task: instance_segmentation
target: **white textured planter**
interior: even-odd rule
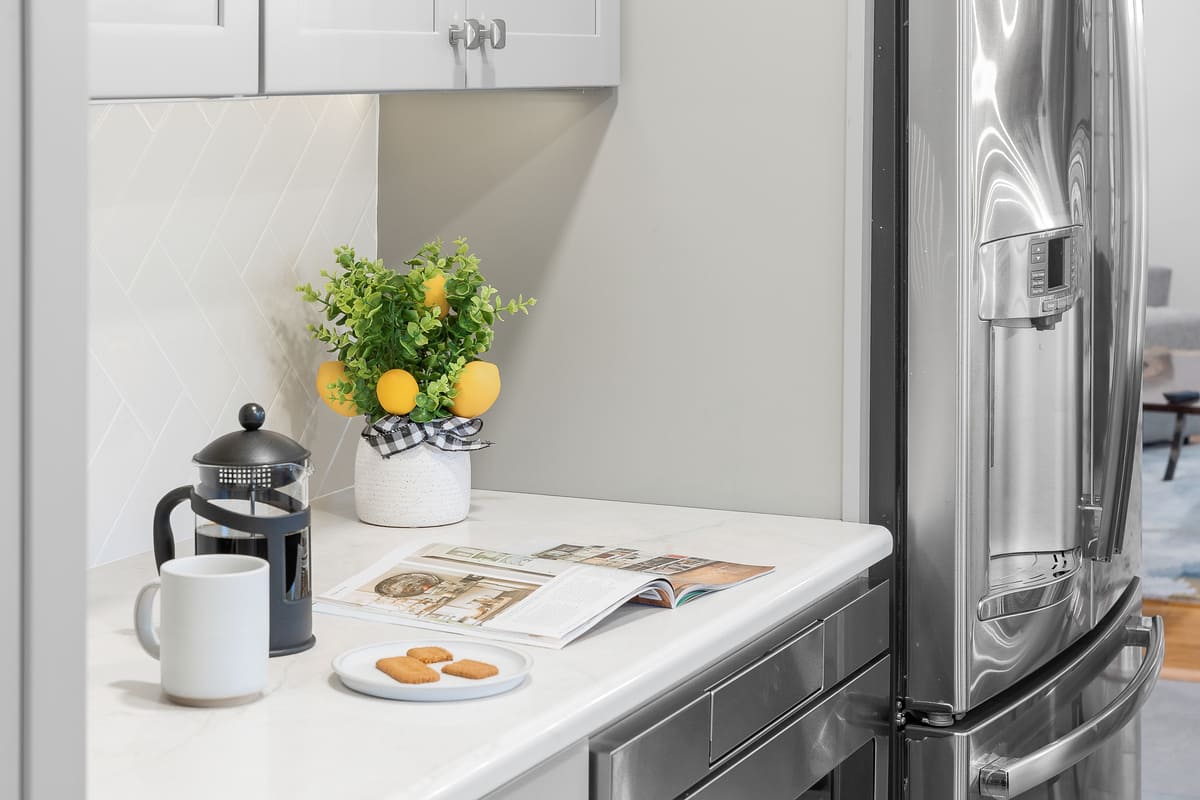
[[[429,445],[421,444],[385,459],[360,437],[356,457],[354,490],[357,517],[365,523],[394,527],[424,527],[451,524],[465,519],[469,511],[471,478],[470,452],[447,452]]]

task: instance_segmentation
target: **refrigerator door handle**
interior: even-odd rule
[[[1114,192],[1111,224],[1116,233],[1112,246],[1110,270],[1123,278],[1113,287],[1114,327],[1112,334],[1112,365],[1103,471],[1098,477],[1100,543],[1095,560],[1108,561],[1123,551],[1130,486],[1137,461],[1136,440],[1139,420],[1145,308],[1145,266],[1148,259],[1146,224],[1147,139],[1145,128],[1145,87],[1140,55],[1143,51],[1142,0],[1117,0],[1112,3],[1113,71],[1114,84],[1112,150]]]
[[[1141,665],[1131,681],[1101,712],[1065,736],[1024,757],[997,759],[983,766],[979,772],[979,794],[991,798],[1012,798],[1045,783],[1087,757],[1101,747],[1107,739],[1119,731],[1137,715],[1157,682],[1165,657],[1162,617],[1147,618],[1134,616],[1128,621],[1125,628],[1125,646],[1144,648],[1146,653]]]

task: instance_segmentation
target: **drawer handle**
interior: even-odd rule
[[[1011,798],[1042,784],[1084,759],[1104,744],[1107,739],[1121,729],[1138,713],[1157,681],[1164,659],[1163,621],[1161,617],[1146,618],[1134,617],[1126,624],[1124,646],[1146,648],[1144,660],[1132,680],[1111,703],[1096,716],[1063,737],[1022,758],[1000,758],[981,768],[979,775],[979,794],[990,798]]]

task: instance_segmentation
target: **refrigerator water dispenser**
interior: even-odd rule
[[[998,240],[980,247],[979,319],[988,323],[988,395],[987,472],[988,587],[977,612],[981,620],[1022,613],[1066,600],[1076,587],[1082,550],[1080,514],[1083,383],[1080,356],[1082,311],[1075,308],[1079,282],[1078,253],[1082,227],[1073,226]]]
[[[1035,327],[1041,329],[1053,328],[1073,305],[1078,295],[1080,255],[1082,251],[1082,226],[1071,226],[992,241],[981,246],[979,251],[980,319],[1004,327]]]

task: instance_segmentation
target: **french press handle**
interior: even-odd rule
[[[188,500],[192,492],[192,488],[189,484],[172,490],[161,499],[155,508],[153,526],[153,543],[157,569],[161,572],[162,565],[175,557],[175,539],[171,526],[171,515],[176,506]]]

